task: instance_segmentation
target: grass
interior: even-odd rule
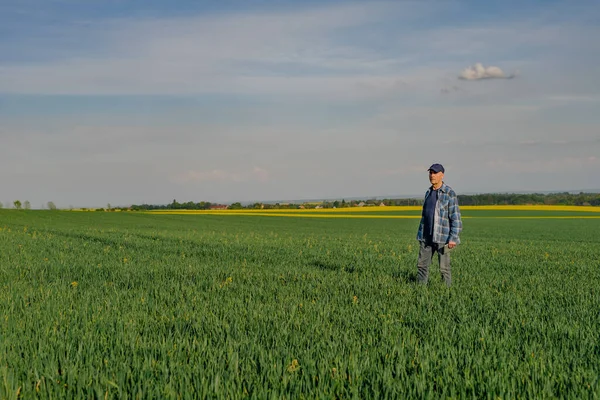
[[[415,219],[290,218],[236,215],[154,215],[138,213],[85,213],[0,210],[0,338],[0,398],[300,398],[331,398],[552,397],[591,398],[599,397],[600,333],[600,267],[596,219],[511,219],[479,217],[467,218],[461,244],[453,254],[453,287],[446,290],[434,266],[428,287],[415,284],[417,248]]]

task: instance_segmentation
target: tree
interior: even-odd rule
[[[196,204],[192,201],[188,201],[188,202],[181,204],[181,208],[184,209],[191,210],[196,209]]]
[[[54,202],[50,201],[47,204],[48,209],[52,210],[56,210],[57,208]]]
[[[232,203],[229,207],[231,209],[242,209],[242,206],[240,202],[234,202],[236,203]]]
[[[24,203],[24,209],[28,210],[31,209],[31,204],[27,199]]]
[[[17,209],[21,209],[22,204],[20,200],[15,200],[13,203],[14,207]]]

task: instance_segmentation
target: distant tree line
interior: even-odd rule
[[[30,210],[31,208],[31,203],[27,200],[26,199],[23,203],[19,200],[15,200],[11,203],[6,201],[6,208],[13,208],[19,210]],[[53,201],[49,201],[47,204],[48,209],[52,210],[56,210],[57,208]],[[4,207],[4,206],[0,201],[0,209]],[[41,208],[44,208],[44,205],[42,205]]]
[[[600,206],[600,193],[585,193],[581,192],[577,194],[566,192],[561,193],[539,194],[540,193],[524,194],[494,194],[458,195],[459,204],[464,205],[559,205],[586,206]]]
[[[189,201],[184,203],[179,203],[175,198],[171,203],[164,205],[140,204],[142,205],[131,205],[130,209],[134,211],[143,210],[177,210],[181,209],[190,210],[203,210],[210,209],[213,203],[204,201],[198,202]]]
[[[422,205],[424,198],[380,199],[371,198],[362,200],[337,200],[316,202],[286,203],[265,203],[257,202],[244,205],[240,202],[235,202],[228,205],[213,203],[205,201],[197,202],[190,201],[181,203],[174,199],[171,203],[162,205],[144,204],[127,207],[113,207],[109,204],[104,208],[97,208],[96,211],[132,211],[155,210],[207,210],[216,208],[239,209],[286,209],[342,208],[362,206],[409,206]],[[513,193],[494,193],[467,195],[458,195],[460,205],[553,205],[590,206],[600,206],[600,193],[577,193],[561,192],[544,194],[540,193],[517,194]],[[6,208],[23,209],[29,210],[31,206],[29,201],[16,200],[11,203],[6,202]],[[57,206],[50,200],[45,206],[50,210],[57,210]]]
[[[567,192],[546,194],[536,193],[525,194],[505,193],[493,193],[469,195],[458,195],[459,205],[562,205],[585,206],[600,206],[600,193],[580,193],[576,194]],[[294,209],[303,208],[307,209],[322,208],[342,208],[362,206],[409,206],[422,205],[424,198],[380,199],[370,199],[339,200],[317,202],[287,203],[263,203],[257,202],[244,205],[238,201],[228,205],[227,209]],[[194,210],[211,209],[216,203],[204,202],[195,203],[191,201],[182,204],[174,200],[168,205],[131,205],[130,210],[175,209],[187,209]]]
[[[494,193],[470,195],[458,195],[459,205],[561,205],[584,206],[600,206],[600,193],[573,193],[564,192],[560,193],[541,194],[539,193],[525,194],[505,193]],[[423,204],[423,198],[405,198],[401,199],[381,199],[347,200],[324,201],[320,203],[286,204],[265,204],[260,207],[256,204],[246,206],[246,208],[328,208],[340,208],[362,206],[376,206],[380,205],[391,206],[414,206]]]

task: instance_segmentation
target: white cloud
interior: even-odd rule
[[[494,79],[510,79],[516,76],[514,73],[509,75],[505,74],[499,67],[493,66],[489,66],[485,67],[480,63],[476,63],[475,65],[468,67],[461,72],[458,79],[469,80]]]

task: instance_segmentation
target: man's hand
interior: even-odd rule
[[[451,241],[448,244],[448,248],[451,249],[455,248],[456,247],[456,243]]]

